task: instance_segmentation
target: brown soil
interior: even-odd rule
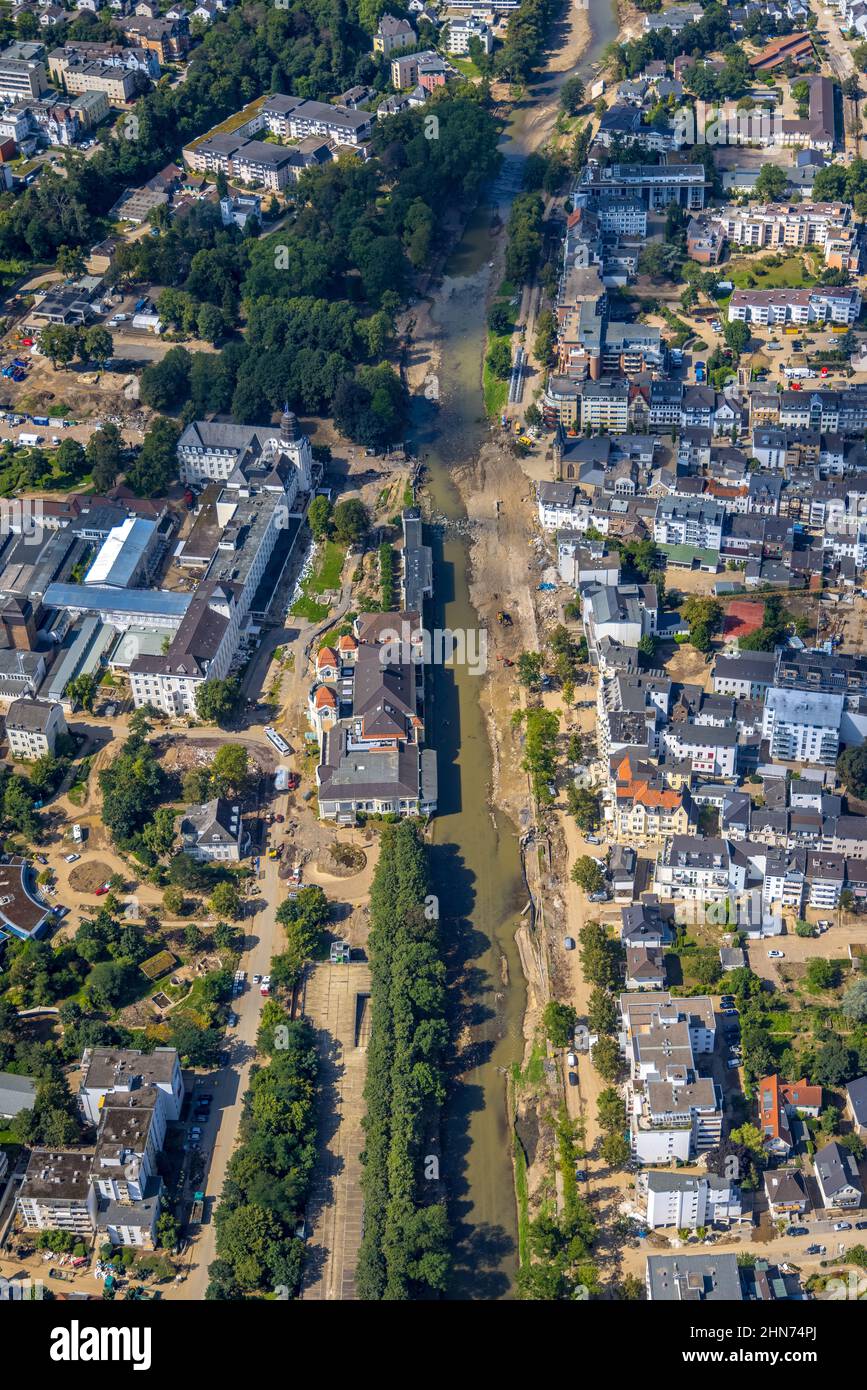
[[[97,860],[74,865],[69,876],[69,886],[77,892],[95,893],[95,890],[109,879],[112,873],[111,866],[101,861]]]

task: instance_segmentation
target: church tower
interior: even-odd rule
[[[312,489],[313,471],[313,459],[309,438],[300,432],[297,419],[294,413],[289,410],[287,402],[284,407],[280,425],[280,434],[278,444],[279,450],[291,459],[297,471],[299,492],[308,492]]]

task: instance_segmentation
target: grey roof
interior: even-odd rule
[[[827,1199],[849,1187],[862,1191],[861,1184],[857,1168],[851,1155],[837,1141],[831,1141],[814,1155],[814,1170],[821,1183],[822,1191]]]
[[[205,803],[189,807],[181,823],[181,834],[195,839],[198,844],[219,845],[239,844],[241,832],[240,806],[231,804],[226,798],[217,797]]]
[[[111,1090],[116,1086],[127,1088],[150,1084],[170,1084],[173,1080],[175,1064],[178,1056],[176,1049],[169,1047],[157,1047],[151,1054],[134,1049],[97,1047],[85,1050],[82,1061],[82,1085],[86,1088]]]
[[[34,1108],[36,1094],[36,1083],[29,1077],[7,1072],[0,1072],[0,1117],[11,1118],[23,1111]]]
[[[712,1253],[693,1255],[678,1254],[647,1256],[647,1278],[649,1299],[653,1301],[708,1301],[731,1302],[744,1300],[735,1254]]]
[[[846,1089],[856,1123],[861,1126],[867,1126],[867,1076],[862,1076],[848,1083]]]
[[[191,594],[160,590],[116,590],[104,586],[67,583],[53,583],[46,589],[43,600],[46,607],[65,608],[94,613],[115,610],[119,612],[150,613],[156,616],[182,619],[193,600]]]
[[[45,732],[52,712],[56,707],[52,704],[24,698],[20,698],[12,702],[6,714],[6,728],[31,732]]]

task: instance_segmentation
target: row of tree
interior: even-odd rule
[[[215,1214],[217,1259],[209,1267],[208,1300],[235,1300],[262,1293],[285,1298],[294,1297],[300,1288],[305,1247],[295,1228],[306,1202],[316,1158],[316,1110],[318,1059],[313,1030],[306,1021],[292,1021],[274,998],[263,1007],[256,1049],[262,1062],[252,1070],[250,1085],[245,1097],[238,1144],[228,1164],[224,1188]]]
[[[415,825],[406,822],[385,828],[371,892],[371,1031],[365,1089],[364,1228],[357,1268],[358,1294],[364,1300],[429,1298],[445,1291],[450,1264],[448,1220],[445,1203],[437,1194],[436,1173],[426,1166],[439,1149],[440,1110],[445,1097],[444,1056],[450,1034],[446,1019],[445,967],[441,957],[438,922],[426,905],[428,884],[426,850]]]

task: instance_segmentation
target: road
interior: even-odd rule
[[[853,75],[859,75],[852,57],[851,49],[840,30],[837,10],[817,4],[811,7],[817,22],[816,31],[825,42],[825,55],[833,76],[840,82]],[[857,99],[844,98],[845,145],[848,152],[867,158],[867,137],[863,125],[863,103]],[[853,124],[858,135],[851,134]]]
[[[208,1281],[208,1267],[216,1255],[215,1207],[223,1187],[228,1163],[236,1143],[251,1066],[256,1058],[256,1039],[263,1000],[258,987],[252,984],[252,976],[269,974],[271,960],[282,944],[282,929],[276,921],[276,910],[286,891],[278,879],[278,862],[263,858],[261,862],[263,876],[259,883],[260,894],[252,900],[256,906],[256,915],[247,928],[239,968],[248,972],[244,992],[232,1003],[239,1024],[226,1035],[231,1065],[199,1081],[195,1091],[208,1090],[214,1097],[210,1121],[204,1126],[201,1146],[206,1164],[202,1187],[206,1194],[205,1220],[189,1251],[188,1276],[183,1295],[186,1300],[204,1299]],[[285,797],[280,810],[286,812]]]

